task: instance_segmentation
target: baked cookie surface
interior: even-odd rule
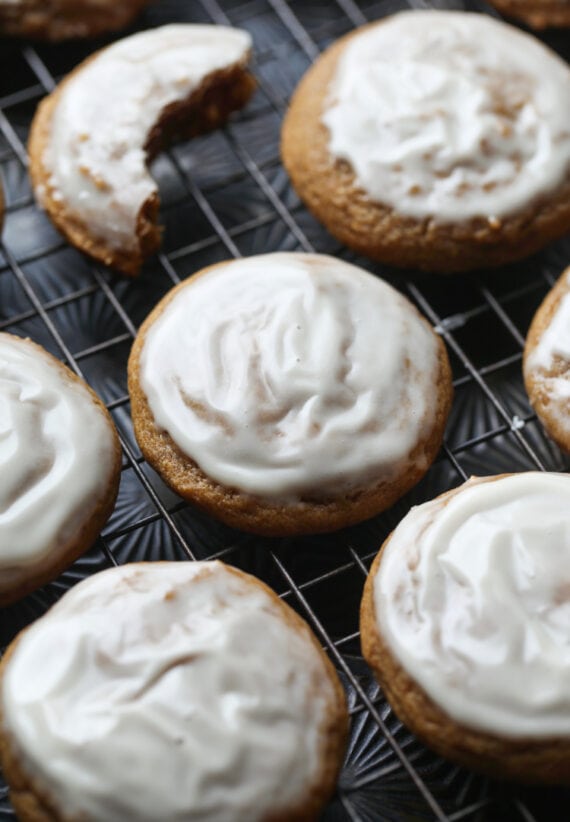
[[[369,517],[391,505],[422,477],[439,450],[452,396],[450,369],[444,345],[426,321],[404,297],[381,280],[356,267],[324,255],[278,253],[222,263],[208,268],[171,290],[142,325],[129,358],[129,388],[135,433],[144,456],[176,492],[233,526],[264,535],[297,534],[334,530]]]
[[[523,361],[523,371],[526,389],[531,403],[547,432],[564,451],[570,451],[570,267],[562,275],[536,312],[528,332]]]
[[[387,263],[445,272],[497,265],[523,257],[570,230],[570,113],[559,101],[570,99],[570,69],[565,62],[534,38],[484,15],[459,12],[413,11],[397,14],[353,32],[332,45],[304,76],[293,97],[282,129],[282,158],[297,191],[313,214],[341,241],[361,253]]]
[[[361,633],[363,652],[400,719],[428,745],[442,755],[497,777],[533,782],[557,783],[570,781],[570,648],[568,641],[570,534],[570,479],[569,475],[531,473],[472,479],[460,487],[411,510],[385,542],[370,571],[361,607]]]
[[[55,91],[42,101],[32,124],[29,143],[30,171],[37,199],[69,241],[88,254],[126,274],[137,275],[144,258],[158,249],[161,234],[157,222],[159,202],[157,186],[148,172],[147,162],[174,138],[191,137],[219,126],[235,110],[242,107],[251,95],[255,84],[247,69],[252,40],[246,31],[220,26],[172,24],[130,36],[91,56],[62,81]]]
[[[504,14],[523,21],[528,25],[539,30],[551,27],[570,27],[570,0],[490,0],[491,4]]]
[[[54,41],[76,38],[93,37],[108,31],[114,31],[128,25],[151,0],[0,0],[0,36],[7,35]]]
[[[0,606],[10,603],[54,578],[90,547],[112,511],[118,488],[120,465],[120,449],[114,426],[106,409],[88,386],[61,363],[33,342],[3,333],[0,337],[0,463],[2,474],[0,489]]]
[[[11,789],[10,797],[20,820],[104,820],[108,822],[190,820],[235,822],[314,820],[333,791],[344,752],[348,721],[344,693],[335,671],[304,621],[259,580],[218,562],[178,563],[135,563],[99,573],[75,586],[42,618],[15,639],[0,665],[1,763]]]

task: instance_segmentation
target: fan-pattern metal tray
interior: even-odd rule
[[[25,144],[36,105],[56,82],[90,52],[112,39],[52,46],[0,41],[0,170],[8,204],[0,252],[0,329],[33,338],[82,374],[107,404],[119,429],[125,453],[117,508],[93,549],[51,585],[0,613],[0,648],[81,578],[113,564],[139,560],[221,558],[264,579],[312,624],[346,685],[352,720],[350,743],[337,794],[323,815],[326,821],[509,820],[570,820],[570,792],[562,789],[528,789],[496,783],[449,764],[428,751],[395,718],[361,658],[358,635],[359,602],[367,569],[382,541],[411,505],[428,499],[476,474],[532,469],[567,470],[568,462],[544,435],[528,403],[521,379],[521,355],[526,329],[537,306],[570,258],[570,241],[562,241],[522,263],[484,274],[444,278],[400,273],[359,259],[336,243],[308,214],[293,192],[279,160],[279,129],[289,96],[306,68],[325,46],[355,26],[409,6],[457,8],[493,13],[483,2],[383,0],[379,2],[244,0],[161,0],[140,17],[136,29],[177,21],[230,24],[244,27],[253,34],[259,88],[252,102],[221,131],[178,146],[158,158],[152,168],[162,192],[163,251],[149,262],[136,282],[119,278],[68,246],[34,203],[27,174]],[[171,286],[203,266],[225,258],[278,250],[312,250],[336,254],[381,274],[415,302],[444,337],[452,359],[456,395],[444,447],[424,481],[390,511],[361,525],[331,536],[298,539],[262,539],[231,531],[178,499],[143,460],[133,436],[126,385],[126,363],[133,336],[144,317]],[[570,56],[570,34],[558,32],[543,37],[568,60]],[[5,788],[0,782],[0,820],[14,819]]]

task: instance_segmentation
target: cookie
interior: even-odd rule
[[[496,777],[535,783],[566,783],[570,781],[570,646],[568,638],[570,595],[570,479],[569,475],[530,473],[473,479],[434,500],[412,509],[389,537],[374,562],[366,584],[361,611],[362,650],[397,715],[419,737],[441,755]]]
[[[570,27],[570,0],[489,0],[501,13],[517,19],[538,30],[550,27]]]
[[[147,169],[147,163],[173,139],[198,135],[221,125],[233,111],[242,107],[251,95],[255,83],[246,68],[252,43],[247,32],[222,26],[170,25],[130,36],[93,55],[73,71],[40,105],[32,124],[29,145],[30,171],[37,199],[70,242],[94,258],[128,275],[137,275],[143,260],[160,246],[160,229],[157,223],[159,203],[158,190]]]
[[[57,42],[65,39],[94,37],[109,31],[113,31],[127,26],[151,0],[0,0],[0,36],[16,36]]]
[[[21,822],[61,822],[69,819],[144,822],[179,820],[271,821],[315,820],[333,791],[344,754],[348,720],[344,693],[336,672],[304,621],[259,580],[218,562],[133,564],[104,571],[76,585],[43,617],[13,641],[0,665],[1,740],[0,760],[10,788],[10,798]]]
[[[524,350],[523,369],[525,385],[531,403],[539,418],[549,435],[564,450],[570,453],[570,268],[568,268],[545,298],[535,315],[529,329]]]
[[[524,257],[570,230],[570,111],[559,102],[570,97],[570,67],[536,39],[485,15],[430,10],[403,12],[359,29],[333,44],[309,70],[293,96],[282,130],[282,157],[293,184],[305,204],[336,238],[360,253],[389,264],[445,273],[499,265]]]
[[[331,531],[370,517],[391,505],[423,476],[439,450],[452,396],[450,369],[444,344],[417,310],[388,284],[361,269],[328,256],[278,253],[221,263],[205,269],[169,292],[141,326],[129,359],[129,388],[135,434],[145,458],[177,493],[232,526],[259,534],[288,535]]]
[[[121,461],[117,434],[107,411],[91,389],[60,362],[30,340],[0,333],[0,464],[2,475],[0,486],[0,606],[5,606],[53,579],[91,546],[112,511],[117,493]]]

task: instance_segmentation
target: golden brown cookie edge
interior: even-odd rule
[[[409,303],[415,313],[436,338],[438,347],[438,374],[436,380],[437,404],[432,427],[409,455],[407,467],[396,481],[387,481],[324,501],[309,500],[286,506],[223,486],[208,477],[193,460],[181,452],[169,435],[155,426],[153,416],[139,381],[140,357],[147,331],[175,296],[199,277],[232,261],[224,261],[207,267],[171,289],[151,312],[140,327],[129,357],[128,366],[128,383],[135,437],[146,460],[175,492],[231,527],[265,536],[289,536],[331,532],[367,519],[388,508],[420,481],[434,461],[441,446],[453,396],[451,368],[444,343],[413,304]]]
[[[364,588],[360,612],[360,629],[362,653],[380,685],[387,700],[398,717],[424,744],[443,757],[491,777],[535,784],[562,784],[570,782],[570,740],[550,738],[539,740],[534,738],[514,739],[478,731],[459,724],[445,713],[407,672],[391,651],[381,635],[377,622],[374,601],[374,581],[384,553],[394,531],[385,540],[371,566]],[[464,484],[435,497],[444,505],[464,488]],[[470,478],[469,483],[493,482],[514,475],[502,474],[493,476]]]
[[[326,720],[321,729],[322,744],[320,753],[322,765],[306,796],[295,807],[279,811],[266,817],[264,822],[314,822],[325,804],[333,795],[344,758],[348,736],[349,720],[345,693],[335,668],[322,648],[309,624],[289,606],[267,585],[256,577],[217,560],[225,569],[265,591],[279,610],[285,622],[292,628],[304,634],[323,664],[324,673],[333,687],[334,695],[328,707]],[[1,691],[4,673],[20,640],[28,629],[24,628],[10,643],[0,661],[0,766],[9,786],[10,800],[21,822],[82,822],[64,815],[57,807],[57,802],[37,784],[37,780],[27,773],[4,721]],[[133,565],[149,563],[129,563]]]
[[[366,30],[383,24],[389,16],[350,32],[331,45],[306,72],[297,86],[284,119],[281,138],[281,156],[294,188],[307,207],[332,235],[350,248],[374,260],[400,267],[443,273],[452,273],[503,265],[524,258],[570,230],[570,171],[558,189],[538,198],[521,211],[501,221],[499,227],[482,217],[458,223],[440,223],[432,218],[417,220],[371,199],[356,183],[354,172],[347,162],[333,159],[328,149],[328,130],[321,119],[338,61],[350,41]]]
[[[28,576],[12,585],[9,590],[4,591],[0,590],[0,607],[4,607],[13,603],[55,579],[77,559],[90,549],[113,511],[118,492],[121,469],[121,450],[117,431],[110,414],[98,396],[89,385],[75,374],[63,363],[38,344],[27,338],[1,332],[0,336],[6,336],[18,341],[35,350],[46,360],[57,367],[58,372],[64,375],[67,382],[80,386],[105,418],[108,430],[113,442],[113,458],[109,473],[107,488],[100,498],[91,500],[81,523],[69,537],[54,559],[39,571],[30,564]],[[42,557],[41,566],[48,558]]]
[[[124,249],[108,245],[106,240],[92,233],[87,226],[64,201],[50,182],[51,172],[44,166],[43,157],[49,141],[52,117],[67,83],[104,52],[105,48],[97,51],[73,69],[39,105],[31,125],[28,143],[29,171],[36,198],[56,227],[72,245],[96,260],[128,276],[137,277],[144,260],[160,248],[162,231],[158,224],[159,196],[154,192],[140,207],[134,240],[137,247]],[[220,127],[232,113],[245,105],[255,90],[256,84],[247,67],[250,56],[249,52],[244,62],[238,62],[227,68],[213,72],[184,100],[166,107],[155,125],[150,129],[146,142],[149,162],[162,149],[175,139],[189,139]],[[217,92],[227,95],[229,102],[227,111],[211,103]],[[173,137],[170,126],[174,120],[178,127]],[[186,128],[182,126],[181,112],[186,114]],[[165,139],[161,139],[164,126]]]

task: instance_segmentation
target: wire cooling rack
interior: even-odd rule
[[[358,632],[359,603],[366,572],[382,541],[410,507],[463,482],[469,475],[533,469],[566,470],[570,464],[544,435],[528,403],[521,379],[521,356],[526,330],[536,307],[570,259],[570,241],[562,241],[526,261],[488,274],[442,278],[414,273],[404,274],[364,261],[337,244],[308,214],[293,192],[279,160],[279,128],[290,95],[301,75],[325,46],[355,26],[410,6],[461,8],[493,14],[485,3],[385,0],[381,2],[252,0],[247,2],[163,0],[143,13],[135,29],[178,21],[228,24],[245,27],[253,34],[258,92],[248,106],[223,130],[175,147],[154,161],[153,172],[160,185],[165,240],[160,254],[148,262],[138,281],[121,279],[68,246],[34,203],[27,174],[25,145],[32,116],[40,99],[85,56],[113,38],[57,46],[0,41],[0,167],[7,207],[0,251],[0,330],[33,338],[84,376],[106,403],[120,432],[124,453],[120,491],[116,509],[97,544],[54,583],[0,613],[0,648],[79,580],[110,565],[140,560],[220,558],[263,579],[311,623],[346,685],[352,721],[350,743],[337,794],[323,814],[326,821],[509,820],[552,822],[570,819],[570,792],[563,789],[532,789],[499,784],[447,763],[424,748],[395,718],[361,657]],[[179,500],[143,460],[133,436],[126,382],[126,361],[136,329],[153,306],[175,284],[206,265],[226,258],[278,250],[330,252],[381,274],[414,301],[446,340],[453,366],[455,399],[443,449],[424,480],[391,510],[366,523],[337,534],[299,539],[263,539],[232,531]],[[569,60],[570,35],[558,32],[544,38]],[[0,782],[0,820],[14,820],[5,789]]]

